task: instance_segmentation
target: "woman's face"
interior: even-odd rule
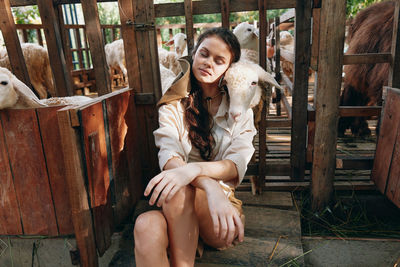
[[[193,61],[192,70],[195,77],[200,84],[210,84],[219,82],[219,78],[223,75],[230,65],[232,56],[229,47],[223,40],[216,36],[211,36],[204,39],[193,56]]]

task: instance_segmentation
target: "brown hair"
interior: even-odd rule
[[[211,130],[213,126],[213,120],[207,109],[204,106],[202,102],[203,97],[201,89],[191,70],[190,76],[191,86],[191,91],[188,97],[182,100],[182,103],[185,109],[185,122],[189,132],[189,138],[193,146],[198,149],[203,160],[208,161],[210,160],[213,147],[215,145],[215,141],[212,135]],[[199,37],[196,45],[191,52],[192,57],[193,56],[202,42],[207,38],[212,36],[216,36],[218,37],[227,44],[232,54],[232,62],[230,63],[237,62],[240,58],[240,45],[235,35],[230,30],[223,28],[211,28],[202,33]]]

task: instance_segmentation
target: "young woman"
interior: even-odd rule
[[[254,151],[252,141],[256,132],[253,121],[253,113],[251,109],[245,115],[243,120],[233,125],[228,125],[229,97],[223,83],[224,74],[231,64],[240,59],[240,44],[231,31],[221,28],[213,28],[201,34],[189,60],[181,60],[183,75],[168,89],[159,102],[159,128],[154,133],[156,145],[160,148],[159,155],[159,162],[162,172],[150,180],[144,192],[145,196],[150,196],[150,205],[156,204],[162,209],[145,212],[137,218],[134,231],[136,266],[193,266],[199,237],[208,245],[221,249],[230,246],[237,241],[242,242],[244,237],[243,215],[241,208],[241,202],[234,197],[233,190],[242,180],[248,164]]]

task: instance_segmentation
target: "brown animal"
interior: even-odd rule
[[[379,53],[390,52],[391,48],[393,26],[394,2],[390,1],[371,5],[371,6],[359,12],[355,18],[349,24],[349,28],[347,38],[348,47],[347,54]],[[382,63],[378,64],[346,65],[344,69],[345,76],[344,81],[344,89],[340,98],[340,105],[347,106],[355,106],[378,105],[382,105],[382,87],[388,84],[389,67],[389,63]],[[345,118],[340,118],[338,131],[339,136],[343,136],[346,129],[351,128],[352,134],[356,136],[363,136],[370,135],[371,132],[366,121],[365,117],[349,117]]]

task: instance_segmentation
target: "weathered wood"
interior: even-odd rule
[[[266,124],[268,128],[276,128],[287,127],[291,127],[292,121],[291,119],[267,119],[267,120]]]
[[[306,145],[307,127],[307,113],[303,111],[307,110],[308,97],[308,73],[310,62],[310,51],[309,47],[311,35],[311,1],[306,1],[298,0],[296,10],[295,33],[295,53],[294,76],[293,88],[292,107],[292,118],[291,151],[291,177],[295,180],[302,180],[304,177]]]
[[[259,156],[258,173],[258,177],[252,182],[254,187],[253,193],[261,194],[264,185],[264,181],[267,169],[265,161],[267,148],[266,143],[266,111],[267,109],[265,103],[264,104],[261,111],[261,119],[259,125]],[[259,18],[260,22],[259,55],[259,63],[262,68],[266,69],[266,36],[268,25],[267,27],[266,14],[266,0],[258,0]]]
[[[281,82],[281,78],[280,57],[280,31],[279,27],[280,23],[280,19],[281,18],[277,17],[274,20],[274,26],[275,46],[275,56],[274,54],[275,60],[275,78],[279,84]],[[279,88],[275,88],[276,98],[276,114],[277,116],[281,116],[281,101],[282,93],[280,89]]]
[[[119,95],[106,99],[107,114],[111,153],[111,163],[114,179],[116,202],[114,209],[114,219],[115,225],[120,224],[132,211],[133,207],[142,194],[143,189],[141,175],[140,154],[136,121],[136,112],[133,91],[129,91]]]
[[[194,38],[193,19],[193,4],[192,0],[184,0],[185,12],[186,29],[187,41],[187,47],[188,51],[191,51],[193,49],[194,45]]]
[[[181,1],[181,3],[177,3],[155,4],[155,16],[158,17],[181,16],[184,16],[185,12],[184,9],[184,5]],[[219,1],[211,0],[206,0],[204,1],[193,1],[193,15],[205,14],[220,13],[220,5]],[[245,1],[241,0],[230,0],[230,12],[253,11],[259,10],[258,4],[258,0],[249,0]],[[296,7],[296,0],[271,0],[266,2],[266,9],[275,9],[292,8]]]
[[[28,72],[26,66],[22,51],[18,37],[16,28],[11,10],[10,4],[10,0],[0,1],[0,28],[6,47],[12,70],[15,76],[29,87],[32,88]]]
[[[392,163],[392,167],[390,171],[390,175],[388,181],[387,190],[386,194],[392,201],[396,206],[400,208],[400,164],[397,163],[400,162],[400,131],[398,131],[393,156]]]
[[[393,22],[393,30],[391,50],[392,60],[391,65],[389,71],[389,80],[388,85],[391,87],[400,88],[400,33],[400,2],[396,0]]]
[[[310,67],[315,71],[319,70],[318,69],[318,59],[319,43],[319,39],[320,19],[320,8],[313,8],[312,11],[312,23],[313,21],[312,28],[312,43],[311,52]]]
[[[66,26],[64,22],[64,18],[63,13],[62,6],[59,6],[53,10],[55,10],[55,17],[59,19],[58,23],[59,23],[60,32],[63,48],[65,59],[69,72],[70,72],[74,69],[73,67],[72,56],[71,45],[71,41],[68,34],[69,29]],[[72,74],[71,77],[71,83],[73,83],[72,80]],[[72,90],[74,95],[76,93]]]
[[[280,23],[279,24],[286,22],[289,20],[291,20],[295,18],[295,9],[289,9],[289,10],[280,16],[279,19]]]
[[[70,202],[68,200],[68,190],[63,164],[64,161],[63,154],[59,152],[62,151],[60,135],[60,130],[58,126],[57,114],[56,111],[61,107],[51,107],[47,108],[37,109],[37,114],[40,127],[43,148],[45,155],[46,164],[51,188],[58,228],[59,235],[69,235],[74,233],[71,216],[71,209]]]
[[[95,0],[89,0],[81,2],[86,25],[87,37],[89,44],[93,66],[95,73],[96,85],[97,91],[99,95],[103,95],[111,92],[110,76],[109,75],[108,66],[106,62],[104,47],[105,43],[102,36],[99,18],[98,14],[97,1]]]
[[[110,188],[110,175],[108,167],[108,163],[107,146],[106,142],[102,102],[97,103],[86,107],[80,110],[81,123],[81,131],[84,149],[86,164],[86,169],[88,180],[88,187],[90,200],[90,204],[93,214],[94,227],[96,240],[96,245],[101,257],[111,244],[111,238],[113,226],[112,221],[112,214]]]
[[[345,34],[345,19],[346,9],[345,0],[326,0],[322,2],[321,13],[321,17],[320,32],[318,75],[318,86],[316,104],[316,118],[312,176],[312,189],[313,201],[312,205],[313,209],[318,210],[323,209],[331,200],[333,189],[333,184],[335,169],[335,158],[337,135],[338,111],[342,74],[343,50]],[[292,137],[292,144],[295,143]],[[293,110],[294,114],[298,113]]]
[[[4,110],[1,114],[1,118],[6,143],[18,201],[20,208],[24,234],[29,235],[48,235],[53,236],[58,235],[56,219],[54,211],[52,196],[45,161],[45,157],[42,149],[42,145],[38,122],[36,117],[36,113],[34,109],[20,110],[13,110]]]
[[[77,112],[68,108],[57,111],[58,124],[60,129],[61,142],[64,160],[65,178],[68,186],[69,198],[71,209],[72,220],[76,239],[79,250],[81,266],[89,267],[98,266],[98,260],[96,250],[95,238],[93,232],[92,217],[88,201],[88,195],[85,186],[85,177],[83,171],[84,167],[82,163],[82,158],[79,133],[71,125],[70,112]]]
[[[360,64],[370,64],[383,63],[387,63],[391,62],[391,57],[392,59],[391,53],[370,53],[368,54],[348,54],[344,55],[343,61],[343,65]]]
[[[400,112],[397,110],[400,105],[400,95],[399,90],[389,89],[387,91],[387,97],[385,98],[385,102],[381,121],[381,125],[377,145],[374,164],[371,175],[371,178],[375,183],[378,189],[384,194],[386,190],[386,186],[390,170],[391,163],[392,161],[397,132],[399,128],[400,122]]]
[[[229,25],[230,25],[229,21],[229,17],[230,13],[229,14],[230,4],[230,0],[220,0],[221,6],[221,17],[222,27],[229,29]]]
[[[0,204],[0,235],[19,235],[23,234],[23,229],[22,229],[20,213],[13,179],[6,145],[4,136],[2,123],[0,123],[0,185],[1,183],[0,192],[1,199]]]
[[[242,201],[244,205],[250,205],[272,207],[289,208],[293,208],[293,203],[292,196],[290,192],[281,192],[267,191],[262,194],[254,196],[249,192],[235,192],[235,196]]]
[[[44,29],[48,51],[50,63],[54,78],[54,83],[57,96],[69,96],[73,95],[72,79],[70,71],[67,67],[63,49],[63,45],[60,31],[59,22],[60,18],[57,17],[58,12],[55,11],[56,7],[53,4],[52,0],[37,0],[37,4],[39,9],[40,14],[42,14],[41,18]]]

